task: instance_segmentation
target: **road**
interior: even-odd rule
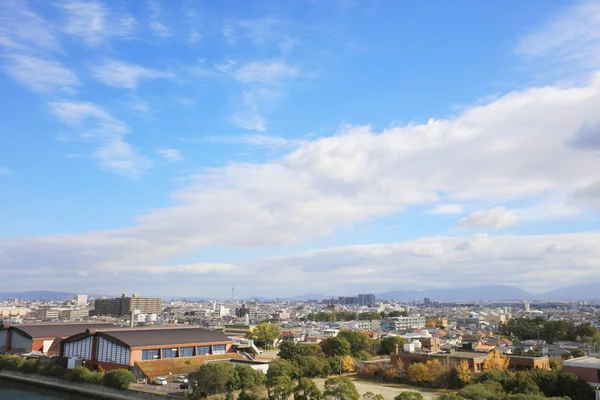
[[[402,385],[379,383],[357,380],[352,380],[361,396],[367,392],[371,392],[375,394],[380,394],[386,398],[391,400],[400,393],[406,391],[414,391],[419,392],[428,400],[433,400],[437,399],[441,392],[431,391],[406,385]],[[321,391],[324,389],[324,385],[325,379],[316,378],[314,381]]]

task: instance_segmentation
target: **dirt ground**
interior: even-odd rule
[[[428,400],[435,400],[444,392],[441,392],[414,387],[407,385],[403,385],[379,383],[353,379],[353,382],[361,396],[367,392],[371,392],[375,394],[380,394],[386,398],[391,400],[400,393],[406,391],[412,391],[419,392]],[[325,379],[316,378],[314,381],[321,391],[324,389],[324,385]]]

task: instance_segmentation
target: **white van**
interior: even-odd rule
[[[157,377],[156,379],[155,377],[154,383],[157,385],[168,385],[168,382],[166,378],[164,377]]]

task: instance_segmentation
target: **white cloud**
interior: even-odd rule
[[[62,25],[63,32],[72,36],[76,39],[82,41],[88,45],[95,46],[107,44],[111,39],[125,39],[130,37],[134,29],[136,22],[134,18],[122,12],[112,12],[101,2],[92,0],[88,1],[74,1],[64,1],[58,5],[65,13],[65,19]]]
[[[130,132],[129,127],[122,121],[114,117],[97,105],[90,102],[57,101],[49,104],[49,109],[57,118],[73,127],[80,139],[93,142],[99,144],[99,148],[94,152],[94,156],[98,161],[101,167],[112,172],[129,177],[135,177],[139,175],[151,166],[151,162],[145,157],[139,154],[122,138]]]
[[[101,65],[94,67],[92,75],[97,79],[109,86],[122,87],[132,89],[136,88],[142,81],[163,78],[171,78],[175,76],[170,72],[153,70],[139,65],[118,61],[109,61]]]
[[[483,228],[492,229],[499,229],[515,225],[519,222],[520,218],[514,211],[509,210],[504,207],[496,207],[489,210],[475,212],[464,218],[458,222],[458,226]]]
[[[148,0],[148,5],[150,17],[150,27],[156,36],[164,38],[171,36],[171,30],[160,20],[163,13],[162,7],[158,1],[152,0]]]
[[[107,141],[94,153],[94,157],[98,159],[100,166],[105,169],[127,177],[137,177],[151,166],[150,162],[147,158],[140,155],[132,148],[130,144],[118,137]]]
[[[264,131],[266,130],[266,121],[260,110],[259,101],[253,92],[249,92],[244,93],[242,102],[243,104],[242,108],[231,117],[231,122],[236,126],[247,130]]]
[[[244,83],[259,83],[268,85],[281,83],[284,79],[297,77],[299,72],[298,68],[290,66],[282,62],[265,61],[263,62],[256,62],[250,63],[239,68],[234,75],[237,80]]]
[[[53,29],[51,24],[46,21],[38,15],[27,8],[25,1],[15,0],[3,0],[0,15],[0,46],[16,51],[43,50],[41,51],[57,52],[61,52],[61,45]]]
[[[4,167],[0,166],[0,175],[8,175],[12,174],[12,170],[6,167]]]
[[[600,206],[597,182],[600,162],[595,149],[571,145],[572,139],[584,124],[597,119],[600,106],[600,75],[584,86],[567,88],[545,87],[511,93],[488,104],[470,108],[455,117],[396,127],[375,133],[370,127],[347,127],[333,136],[308,141],[282,158],[270,162],[235,164],[210,169],[190,178],[189,186],[173,194],[174,206],[149,211],[126,228],[75,235],[60,235],[13,239],[3,243],[4,257],[0,269],[28,265],[33,270],[48,268],[71,273],[83,265],[92,270],[118,271],[123,266],[142,268],[170,264],[178,255],[213,246],[234,248],[288,244],[326,235],[357,222],[393,215],[412,205],[435,205],[442,198],[445,203],[474,205],[526,201],[542,205],[548,200],[548,193],[563,193],[561,198],[553,197],[549,200],[580,207],[576,200],[585,200],[591,207]],[[424,239],[402,249],[407,258],[395,258],[394,247],[361,247],[379,257],[357,257],[339,269],[346,285],[365,277],[343,273],[375,268],[389,257],[391,267],[380,270],[392,279],[403,278],[402,271],[410,271],[409,280],[398,280],[415,286],[434,276],[446,276],[452,261],[453,276],[465,284],[491,279],[481,272],[481,266],[498,256],[512,256],[515,261],[503,270],[503,276],[510,276],[516,270],[518,282],[539,282],[545,285],[564,283],[564,266],[568,265],[571,279],[581,281],[596,276],[600,270],[597,233],[537,237],[507,236],[502,242],[494,237]],[[119,138],[127,132],[127,127],[103,110],[90,104],[55,104],[56,114],[66,121],[85,125],[81,132],[95,132],[105,124],[114,131],[110,137]],[[280,282],[284,272],[288,282],[301,283],[306,279],[331,284],[331,275],[306,275],[296,264],[283,262],[271,270],[265,259],[255,263],[244,263],[243,267],[266,281],[256,281],[255,290],[273,291],[272,282]],[[489,226],[501,226],[515,220],[510,211],[500,208],[500,218],[493,219]],[[529,261],[533,272],[546,265],[542,279],[527,279],[529,271],[522,266]],[[212,287],[231,286],[231,278],[210,277]],[[81,250],[93,250],[96,255],[82,259]],[[332,268],[329,259],[321,266],[324,273]],[[305,264],[314,269],[319,265],[310,260]],[[398,270],[397,265],[414,266]]]
[[[71,93],[81,84],[75,73],[58,62],[41,58],[19,54],[9,54],[5,56],[4,68],[9,75],[22,84],[32,90],[43,93],[54,91],[61,91]]]
[[[600,67],[600,2],[593,0],[584,0],[567,5],[564,11],[548,21],[538,30],[524,37],[517,46],[518,52],[535,60],[545,60],[555,63],[565,63],[573,67],[594,68]]]
[[[176,149],[162,148],[157,151],[158,155],[162,157],[164,159],[171,162],[178,162],[183,160],[183,158],[181,155],[180,151]]]
[[[427,212],[430,214],[459,214],[463,213],[463,206],[459,204],[438,204],[430,210]]]

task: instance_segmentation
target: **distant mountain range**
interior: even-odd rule
[[[58,301],[66,300],[74,298],[77,293],[63,292],[57,291],[43,290],[38,291],[9,292],[0,292],[0,300],[6,300],[10,298],[15,298],[29,301],[52,300],[60,300]],[[105,296],[108,297],[114,297],[109,295],[104,295],[88,294],[88,298],[97,298]]]
[[[600,300],[600,281],[586,284],[575,285],[548,291],[543,293],[533,294],[517,287],[505,285],[489,285],[458,288],[431,289],[419,291],[415,290],[396,290],[377,294],[376,298],[384,300],[415,300],[427,297],[434,301],[473,301],[486,300],[491,301],[514,300],[533,300],[556,301],[562,300],[571,301],[591,301]],[[0,300],[5,300],[9,298],[19,298],[30,301],[45,300],[66,300],[74,297],[76,293],[53,291],[0,292]],[[281,299],[291,301],[321,300],[339,297],[318,293],[310,293]],[[265,301],[269,298],[259,296],[236,300],[254,300]],[[209,300],[208,298],[185,297],[190,301]],[[89,298],[110,297],[116,297],[109,295],[99,295],[89,294]],[[164,297],[170,299],[175,297]]]

